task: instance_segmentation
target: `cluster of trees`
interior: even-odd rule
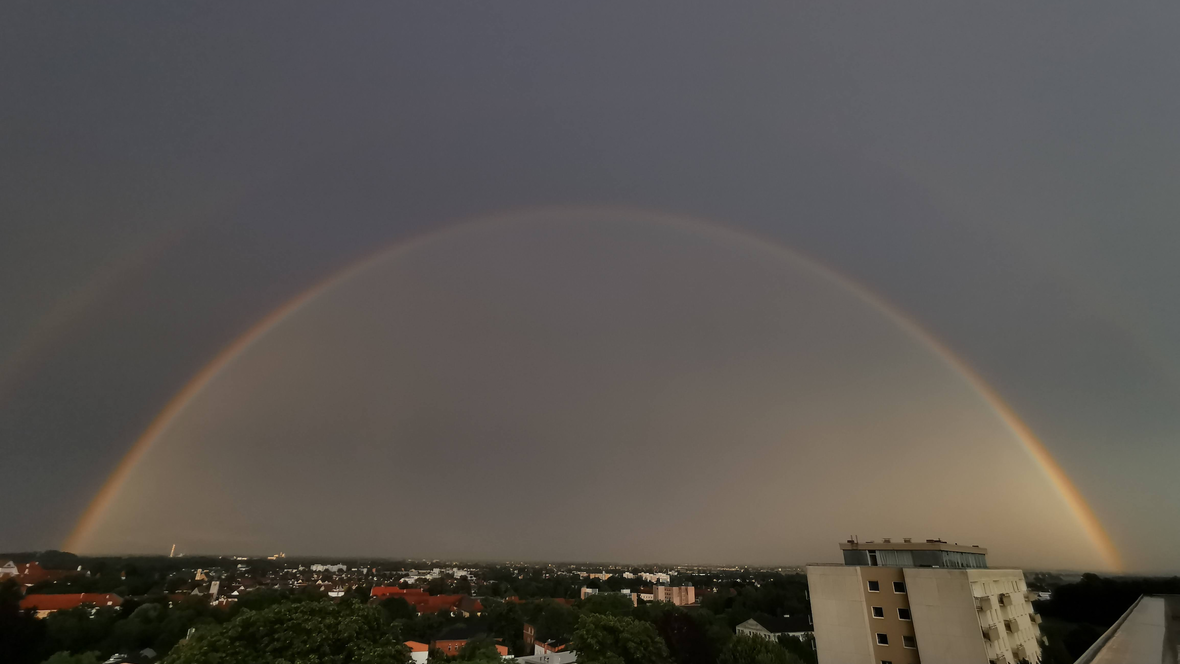
[[[197,598],[177,603],[170,608],[166,596],[150,597],[143,600],[126,600],[121,607],[105,607],[92,611],[82,608],[55,612],[44,619],[37,619],[19,608],[21,592],[14,582],[0,583],[0,661],[15,664],[35,664],[58,652],[88,653],[93,652],[105,659],[114,652],[129,652],[150,648],[160,653],[169,652],[194,627],[218,624],[231,618],[233,613],[212,607]]]
[[[404,626],[414,627],[410,618],[391,619],[385,604],[378,608],[351,601],[334,602],[282,603],[259,611],[246,611],[221,626],[204,629],[171,652],[162,664],[277,664],[281,662],[310,661],[325,664],[406,662],[409,652],[402,643]],[[800,660],[776,643],[748,637],[735,637],[719,631],[710,637],[705,630],[693,628],[702,619],[671,606],[651,605],[638,609],[619,596],[602,595],[590,598],[578,608],[564,607],[576,615],[571,646],[584,664],[672,664],[682,662],[708,662],[716,664],[799,664]],[[453,659],[432,652],[432,660],[494,664],[500,662],[493,638],[469,643]],[[489,620],[509,618],[513,610],[524,611],[520,606],[494,603]]]
[[[61,610],[40,621],[18,610],[20,592],[11,581],[0,589],[0,661],[16,664],[96,664],[115,652],[134,652],[148,647],[165,656],[166,664],[315,661],[330,664],[336,662],[404,662],[408,656],[403,640],[431,641],[450,625],[476,620],[488,629],[488,640],[469,643],[453,660],[471,662],[498,662],[497,641],[518,653],[524,650],[522,635],[526,621],[536,628],[538,639],[571,641],[582,662],[620,664],[639,662],[662,664],[801,664],[812,653],[803,643],[793,647],[806,655],[804,659],[777,643],[734,637],[726,614],[703,608],[687,610],[661,602],[636,607],[622,595],[598,594],[571,606],[551,600],[516,602],[486,598],[484,614],[477,619],[441,614],[418,615],[402,598],[389,598],[375,607],[350,598],[334,603],[316,592],[261,589],[247,594],[228,609],[212,608],[195,597],[170,606],[165,596],[125,602],[120,608]],[[735,591],[725,603],[742,608],[759,595]],[[191,627],[195,628],[193,638],[185,640]]]

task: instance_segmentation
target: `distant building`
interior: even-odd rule
[[[536,633],[535,627],[528,623],[524,623],[523,630],[523,641],[526,649],[532,649],[535,641]]]
[[[553,639],[545,642],[535,641],[533,647],[534,655],[543,655],[567,652],[570,644],[568,641],[556,639]]]
[[[68,577],[87,574],[80,567],[76,570],[46,570],[38,563],[34,561],[25,564],[15,565],[16,570],[15,577],[19,584],[29,587],[39,583],[61,580]],[[0,574],[0,579],[5,575]]]
[[[738,635],[753,636],[776,642],[780,636],[788,636],[800,639],[810,638],[812,634],[810,616],[801,615],[756,619],[750,619],[738,625],[735,630]]]
[[[1079,658],[1075,664],[1174,664],[1180,651],[1180,595],[1160,595],[1156,596],[1142,596]]]
[[[56,611],[65,610],[88,606],[96,608],[117,607],[121,605],[123,601],[121,597],[115,594],[107,593],[81,593],[79,594],[36,594],[28,595],[20,601],[20,609],[28,611],[34,611],[37,618],[42,618]]]
[[[535,655],[520,657],[515,660],[521,664],[576,664],[577,660],[577,656],[576,652],[570,651],[565,652],[552,652],[533,654]]]
[[[376,586],[371,589],[371,597],[381,599],[394,596],[399,596],[405,598],[408,602],[413,597],[429,597],[427,590],[413,588],[405,589],[395,586]]]
[[[661,601],[670,602],[678,606],[687,606],[695,603],[695,589],[692,585],[684,586],[669,586],[657,585],[653,590],[653,597],[654,601]]]
[[[625,597],[632,602],[633,606],[638,606],[638,594],[633,593],[629,590],[622,590],[616,593],[609,591],[601,592],[597,589],[584,587],[580,591],[580,598],[583,600],[590,596],[599,594],[606,595],[617,594]]]
[[[12,560],[0,560],[0,578],[12,577],[18,575],[18,567]]]
[[[448,656],[455,656],[469,641],[486,639],[490,636],[487,627],[483,625],[470,623],[453,625],[443,630],[431,643],[431,648],[439,650]],[[497,644],[496,646],[502,657],[508,655],[507,647]]]
[[[1040,662],[1040,616],[1035,614],[1030,601],[1037,593],[1029,592],[1020,569],[987,569],[985,548],[954,545],[937,539],[914,543],[907,539],[900,543],[849,542],[841,544],[845,565],[809,565],[807,572],[818,664],[1015,664],[1023,660]]]
[[[424,663],[428,661],[429,653],[429,645],[427,644],[415,641],[406,641],[405,644],[411,651],[411,661],[417,663]]]
[[[337,573],[347,571],[348,569],[347,565],[343,564],[328,565],[320,564],[312,564],[310,568],[312,572],[328,572]]]
[[[400,597],[408,602],[420,614],[436,613],[443,611],[450,613],[457,613],[465,617],[478,616],[483,612],[483,605],[479,600],[470,596],[458,594],[431,596],[423,589],[405,589],[389,586],[378,586],[371,589],[371,596],[375,599],[385,599],[393,597]]]

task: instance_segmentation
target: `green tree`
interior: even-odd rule
[[[379,605],[386,613],[391,620],[413,620],[417,615],[417,611],[402,597],[393,596],[381,601]]]
[[[632,616],[635,606],[629,597],[616,593],[590,595],[580,602],[579,607],[584,613],[622,616]]]
[[[72,654],[66,651],[62,651],[56,653],[45,660],[43,664],[99,664],[102,660],[97,652],[89,652],[78,654]]]
[[[38,661],[46,652],[42,645],[44,637],[44,621],[37,620],[31,612],[21,610],[19,604],[22,594],[15,580],[9,579],[0,583],[0,662],[11,662],[15,664],[24,664]]]
[[[578,620],[577,612],[573,608],[561,603],[548,600],[542,602],[532,603],[526,611],[526,620],[536,628],[536,639],[543,641],[554,639],[571,639]]]
[[[483,600],[484,608],[481,618],[487,622],[491,634],[515,652],[523,651],[523,629],[525,621],[520,605],[486,598]]]
[[[454,661],[461,662],[472,662],[480,664],[502,664],[502,659],[497,650],[494,642],[489,639],[481,639],[471,641],[465,644],[456,655]]]
[[[807,637],[799,638],[788,635],[781,635],[777,642],[786,650],[800,660],[804,664],[816,664],[817,660],[816,652],[813,645],[813,639]]]
[[[581,617],[574,634],[573,649],[577,651],[579,664],[667,664],[670,660],[668,649],[652,624],[626,617],[597,614],[586,614]]]
[[[801,664],[800,660],[792,654],[788,652],[776,642],[752,636],[738,635],[733,638],[727,647],[723,650],[719,659],[719,664]]]
[[[318,664],[385,664],[406,662],[410,653],[385,622],[381,610],[354,602],[344,602],[338,605],[327,602],[283,603],[260,611],[244,611],[223,626],[198,631],[191,640],[177,646],[164,660],[165,664],[283,664],[291,662],[304,662]]]

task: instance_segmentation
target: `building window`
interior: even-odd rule
[[[898,608],[897,612],[899,620],[906,621],[910,621],[912,620],[909,608]]]
[[[880,592],[880,585],[878,581],[873,581],[871,580],[867,582],[869,592]]]
[[[895,593],[900,594],[906,594],[906,586],[904,582],[895,581],[893,584],[893,589]]]
[[[882,659],[881,664],[893,664],[891,661],[883,660]]]
[[[873,618],[877,618],[884,619],[884,611],[883,607],[873,606],[871,609]]]
[[[888,635],[884,633],[876,633],[876,641],[878,645],[887,646],[889,645],[888,639]]]
[[[917,649],[915,636],[903,635],[903,647],[909,649]]]

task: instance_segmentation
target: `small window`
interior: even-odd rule
[[[904,582],[895,581],[893,584],[893,589],[895,593],[900,594],[906,594],[906,586]]]
[[[883,607],[873,606],[871,608],[873,617],[883,619],[884,617],[884,611]]]
[[[891,661],[883,660],[882,659],[881,664],[893,664]]]
[[[898,608],[897,612],[899,620],[906,621],[910,621],[912,620],[909,608]]]
[[[869,592],[880,592],[880,585],[878,581],[873,581],[871,580],[867,582]]]
[[[903,647],[909,649],[917,649],[915,636],[903,635]]]
[[[884,633],[876,633],[876,641],[878,645],[887,646],[889,645],[888,639],[888,635]]]

